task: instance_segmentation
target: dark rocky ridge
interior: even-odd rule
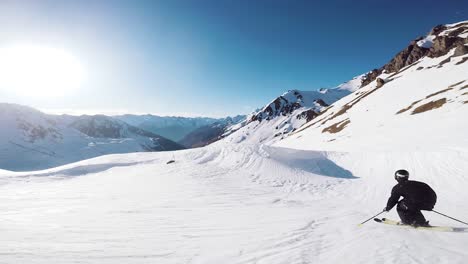
[[[366,74],[361,83],[361,87],[371,83],[384,71],[388,73],[400,71],[403,68],[413,63],[426,56],[433,58],[439,57],[447,54],[451,49],[456,48],[454,56],[460,56],[468,53],[468,47],[464,45],[468,43],[468,38],[462,38],[458,35],[468,30],[468,23],[460,23],[453,27],[454,29],[443,35],[439,34],[449,29],[444,25],[439,25],[435,27],[430,31],[429,35],[437,36],[434,38],[432,48],[426,48],[418,46],[417,42],[424,38],[422,37],[418,38],[410,42],[409,46],[397,54],[386,64],[380,68],[373,70]]]
[[[306,122],[308,122],[312,120],[319,115],[319,113],[311,109],[310,109],[301,113],[296,116],[297,119],[306,119]]]

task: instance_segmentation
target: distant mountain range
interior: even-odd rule
[[[239,115],[234,117],[218,118],[194,117],[196,118],[182,117],[167,117],[151,115],[122,115],[114,117],[129,124],[147,131],[155,133],[174,141],[188,148],[204,146],[219,139],[221,135],[225,133],[229,126],[239,123],[247,117],[244,115]]]
[[[102,115],[85,115],[79,116],[46,114],[30,107],[14,104],[0,103],[0,169],[16,171],[44,169],[98,156],[107,154],[137,152],[177,150],[206,145],[220,138],[218,134],[223,134],[229,126],[246,118],[241,116],[216,119],[210,118],[163,117],[150,115],[127,115],[114,117]],[[159,131],[176,139],[184,136],[180,143],[154,132]]]
[[[167,117],[152,115],[133,115],[127,114],[113,117],[131,125],[156,134],[160,135],[176,142],[181,140],[190,133],[199,128],[205,126],[221,121],[222,119],[209,118],[203,117],[192,118],[186,117]]]
[[[177,142],[188,148],[201,147],[205,146],[214,142],[224,137],[232,132],[234,127],[244,122],[245,124],[246,116],[241,115],[233,117],[229,117],[221,119],[214,123],[204,126],[198,128],[187,135],[183,139]]]
[[[98,156],[107,154],[150,151],[164,151],[185,149],[182,145],[154,133],[143,130],[111,117],[101,115],[91,116],[48,115],[32,108],[14,104],[0,103],[0,168],[15,171],[44,169]]]

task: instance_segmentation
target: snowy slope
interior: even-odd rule
[[[385,226],[370,222],[362,227],[356,225],[380,210],[385,204],[394,181],[390,174],[397,168],[407,168],[414,174],[414,178],[428,182],[438,192],[439,200],[436,209],[463,219],[468,219],[467,188],[468,153],[364,153],[345,153],[302,151],[217,142],[207,147],[178,152],[175,163],[165,164],[173,155],[167,152],[118,155],[106,156],[42,172],[0,174],[0,225],[3,231],[0,240],[0,259],[2,263],[216,263],[286,263],[290,264],[311,263],[341,263],[345,258],[347,263],[466,263],[468,233],[446,233],[410,230]],[[433,224],[460,226],[454,222],[431,213],[425,213]],[[397,214],[393,211],[385,215],[396,220]]]
[[[319,116],[302,127],[283,141],[277,144],[283,147],[316,150],[337,150],[341,151],[366,150],[405,150],[409,151],[428,150],[468,150],[468,124],[466,117],[468,113],[468,48],[461,52],[459,47],[453,47],[444,55],[437,57],[426,56],[396,72],[384,72],[374,81],[334,104]],[[457,31],[461,32],[468,31],[468,23]],[[381,87],[377,83],[379,78],[385,82]],[[468,45],[468,38],[459,38]],[[440,35],[447,34],[443,30]]]
[[[0,168],[20,171],[49,168],[106,154],[148,151],[177,150],[183,147],[162,137],[131,126],[123,122],[104,116],[83,116],[79,117],[47,115],[32,108],[18,105],[1,103],[0,108]]]

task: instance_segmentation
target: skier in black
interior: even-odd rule
[[[416,226],[430,226],[421,212],[421,210],[427,210],[429,211],[433,209],[437,199],[437,196],[433,189],[428,185],[422,182],[408,180],[409,176],[409,172],[405,170],[399,170],[395,172],[395,178],[399,183],[392,188],[391,196],[388,200],[387,205],[384,209],[384,211],[389,212],[397,203],[397,211],[401,219],[401,223]],[[404,199],[399,200],[401,196]]]

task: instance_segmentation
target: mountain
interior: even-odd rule
[[[129,115],[124,115],[116,116],[114,117],[125,122],[131,125],[156,134],[160,135],[169,139],[176,142],[181,140],[190,133],[197,129],[201,127],[210,125],[216,122],[222,121],[222,119],[209,118],[203,117],[187,118],[189,117],[165,117],[153,115]]]
[[[131,126],[123,122],[107,116],[82,116],[78,117],[65,115],[61,116],[48,115],[29,107],[12,104],[0,103],[0,123],[2,128],[0,132],[0,168],[14,171],[44,169],[98,156],[107,154],[149,151],[159,151],[184,149],[184,147],[159,135]]]
[[[246,140],[253,143],[271,143],[281,139],[318,115],[322,111],[327,108],[333,103],[360,88],[364,75],[356,77],[349,81],[334,88],[326,89],[321,89],[317,91],[308,91],[290,90],[275,99],[260,109],[249,115],[244,122],[230,128],[223,136],[230,142],[242,142]]]
[[[0,170],[0,225],[9,227],[2,232],[2,262],[9,263],[65,263],[285,263],[292,264],[315,263],[405,263],[412,264],[467,263],[467,226],[431,211],[422,212],[432,225],[459,227],[457,234],[382,225],[371,221],[362,226],[357,224],[382,211],[396,182],[393,177],[394,170],[405,168],[410,171],[410,179],[427,183],[436,191],[438,198],[435,210],[466,222],[468,218],[468,204],[466,200],[468,161],[468,123],[466,119],[468,112],[468,54],[459,46],[448,45],[446,52],[439,50],[440,55],[430,55],[438,37],[459,32],[452,41],[465,43],[468,31],[462,23],[443,25],[444,30],[419,39],[421,47],[429,49],[426,54],[398,70],[384,69],[377,75],[372,71],[340,86],[349,94],[339,99],[335,96],[327,100],[339,88],[313,93],[291,91],[276,99],[228,130],[229,136],[205,147],[176,152],[147,152],[103,156],[39,172],[11,172]],[[39,141],[46,137],[57,140],[62,137],[55,120],[30,108],[12,109],[10,105],[6,117],[19,111],[40,126],[20,125],[31,128],[20,131],[26,140]],[[289,133],[271,138],[276,125],[286,121],[301,123],[307,121],[307,114],[301,119],[296,116],[300,113],[310,113],[308,122],[295,130],[285,125]],[[119,135],[127,133],[116,125],[114,129],[91,129],[95,135]],[[104,121],[75,123],[83,131]],[[380,214],[382,218],[399,219],[396,210]],[[401,61],[411,61],[414,56],[399,55]],[[67,125],[77,120],[66,116]],[[1,132],[9,131],[9,122]],[[168,164],[176,155],[175,162]]]
[[[241,123],[245,121],[246,116],[240,115],[233,117],[228,117],[220,120],[214,123],[204,126],[198,128],[187,135],[181,140],[178,143],[188,148],[201,147],[212,143],[226,136],[232,131],[234,127]]]
[[[363,87],[352,94],[335,103],[277,145],[292,148],[349,151],[366,149],[371,150],[432,150],[439,149],[464,150],[468,149],[468,122],[464,121],[468,115],[468,21],[459,23],[437,26],[426,36],[416,39],[405,49],[397,54],[391,61],[382,67],[366,74],[363,79]]]

